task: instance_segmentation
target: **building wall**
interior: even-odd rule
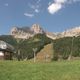
[[[8,52],[0,51],[0,60],[12,60],[12,53]]]
[[[1,50],[0,52],[0,60],[3,60],[4,58],[4,54]]]

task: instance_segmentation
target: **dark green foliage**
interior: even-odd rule
[[[58,59],[59,57],[63,59],[68,59],[69,55],[74,56],[75,57],[80,56],[80,36],[76,37],[66,37],[58,39],[54,41],[54,60],[57,56]]]
[[[37,49],[36,53],[40,51],[44,46],[45,45],[50,43],[53,41],[49,38],[45,36],[47,35],[43,34],[39,34],[35,35],[35,36],[31,38],[26,40],[20,39],[15,39],[11,36],[8,35],[0,36],[0,40],[2,40],[14,46],[16,54],[15,52],[13,56],[14,57],[18,59],[27,59],[25,58],[29,59],[34,57],[33,52],[33,48],[37,48]],[[20,51],[20,53],[17,52]]]
[[[29,59],[33,57],[33,48],[37,48],[37,49],[36,53],[40,51],[44,46],[44,45],[49,44],[52,40],[46,37],[46,36],[42,34],[38,34],[34,36],[34,37],[24,41],[20,44],[20,49],[24,59],[25,58],[27,57],[27,59]]]
[[[0,35],[0,40],[2,40],[14,46],[16,45],[16,39],[14,38],[10,35],[2,35],[1,37]]]

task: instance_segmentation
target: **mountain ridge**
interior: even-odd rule
[[[15,37],[13,38],[17,38],[28,39],[31,37],[32,37],[37,34],[44,34],[44,32],[42,28],[37,24],[33,24],[31,28],[29,27],[21,27],[23,28],[13,27],[11,30],[11,35]]]
[[[75,36],[75,37],[80,35],[80,25],[79,27],[75,27],[70,29],[68,29],[64,31],[59,33],[56,33],[52,32],[54,33],[46,31],[38,24],[34,24],[30,27],[26,26],[24,27],[18,28],[20,27],[13,27],[11,30],[11,35],[15,38],[30,39],[28,38],[32,37],[37,34],[44,34],[48,37],[54,40],[60,38],[67,37],[71,37]]]

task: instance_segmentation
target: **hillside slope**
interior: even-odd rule
[[[14,52],[13,57],[18,58],[18,57],[22,60],[26,59],[30,59],[33,58],[34,55],[33,52],[34,54],[33,49],[37,48],[36,55],[37,53],[38,52],[46,45],[52,42],[53,40],[49,38],[44,34],[38,34],[33,37],[26,40],[21,39],[17,38],[19,39],[16,39],[13,37],[9,35],[4,35],[0,36],[0,40],[4,41],[12,45],[15,49],[15,54]],[[18,51],[20,51],[19,55],[18,52]]]
[[[54,59],[60,59],[58,58],[63,59],[69,59],[69,56],[72,60],[72,57],[80,57],[80,36],[76,37],[66,37],[58,39],[57,38],[54,42]]]
[[[44,47],[41,51],[37,53],[36,60],[39,61],[51,61],[53,57],[53,48],[52,43],[50,44],[48,44],[45,46]]]

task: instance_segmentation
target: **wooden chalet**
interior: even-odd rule
[[[12,53],[14,53],[14,47],[11,45],[5,42],[0,40],[0,60],[12,60]]]

